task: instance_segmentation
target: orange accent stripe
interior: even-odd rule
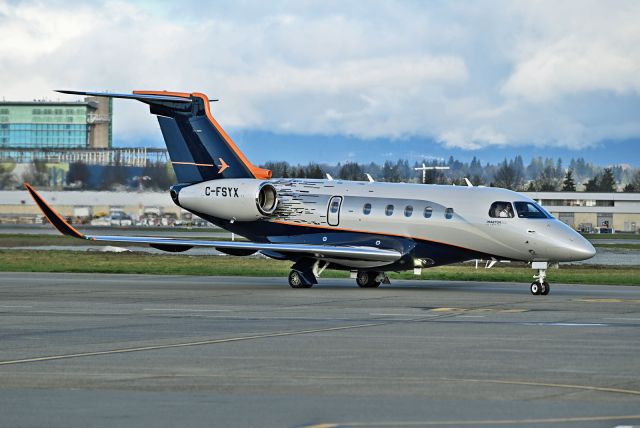
[[[272,171],[267,169],[260,168],[253,165],[240,150],[224,130],[214,118],[211,113],[209,99],[205,94],[199,93],[191,93],[192,96],[201,98],[204,102],[205,112],[208,118],[229,146],[255,177],[259,179],[270,179],[272,176]]]
[[[32,186],[25,182],[24,185],[30,193],[37,206],[39,201],[51,210],[52,214],[54,215],[71,230],[75,233],[77,238],[85,238],[85,235],[81,233],[77,230],[55,211],[37,192]],[[64,235],[66,235],[64,231],[58,228],[54,222],[43,212],[43,213],[52,226]]]
[[[415,237],[407,235],[397,234],[382,232],[375,232],[364,230],[351,229],[336,227],[320,226],[322,225],[304,224],[291,222],[278,220],[270,220],[271,222],[286,225],[306,227],[328,230],[337,230],[349,232],[362,233],[373,234],[387,236],[393,236],[398,237],[418,240],[437,243],[450,246],[456,247],[462,249],[479,253],[485,253],[482,251],[480,251],[441,241],[434,240]]]
[[[132,92],[133,94],[148,95],[172,96],[178,97],[189,98],[190,98],[190,94],[188,93],[181,92],[163,91],[141,90],[136,90]]]
[[[189,162],[185,162],[171,161],[172,164],[187,165],[204,166],[209,167],[213,167],[216,165],[212,164],[208,164]]]

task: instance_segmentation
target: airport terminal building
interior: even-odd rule
[[[576,192],[529,192],[524,194],[538,202],[555,217],[577,230],[590,232],[609,229],[620,232],[637,232],[640,227],[640,193],[598,193]]]
[[[112,131],[113,115],[113,104],[111,98],[99,97],[86,97],[77,101],[52,101],[44,100],[22,101],[0,101],[0,163],[12,166],[11,170],[18,181],[33,161],[44,162],[50,175],[50,187],[55,188],[65,187],[70,164],[80,162],[93,168],[92,174],[104,166],[119,165],[126,167],[143,168],[150,162],[166,162],[167,154],[165,149],[148,148],[114,148]]]
[[[6,101],[0,102],[0,147],[4,151],[15,149],[99,149],[112,148],[112,100],[108,98],[96,97],[88,97],[81,101],[64,102],[56,101],[20,101],[16,102]]]

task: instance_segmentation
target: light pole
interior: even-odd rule
[[[413,169],[417,171],[422,171],[422,183],[425,184],[426,180],[426,171],[429,170],[448,170],[451,168],[447,166],[431,166],[429,167],[422,163],[422,167],[417,167]]]

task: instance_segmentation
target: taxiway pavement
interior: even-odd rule
[[[400,281],[379,289],[358,289],[352,281],[326,279],[310,290],[289,289],[285,278],[238,278],[129,275],[0,273],[0,426],[217,426],[232,427],[391,426],[555,426],[614,427],[640,424],[640,287],[553,284],[550,296],[530,296],[527,284],[424,281]]]

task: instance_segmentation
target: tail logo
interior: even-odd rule
[[[218,173],[221,174],[228,168],[229,168],[229,165],[225,162],[223,158],[219,158],[220,164],[221,165],[216,165],[219,169]]]

